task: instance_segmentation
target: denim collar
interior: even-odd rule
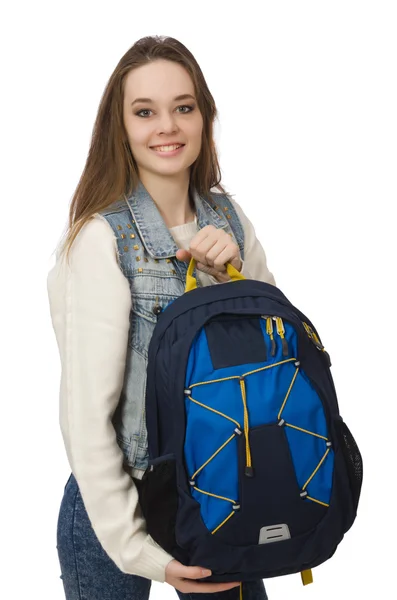
[[[162,217],[154,201],[140,180],[138,185],[132,194],[126,201],[129,207],[145,248],[150,256],[158,259],[175,257],[178,247]],[[197,190],[193,188],[192,195],[197,216],[197,220],[198,230],[208,225],[213,225],[217,228],[223,228],[227,227],[228,223],[216,213],[215,209],[210,204],[208,200],[198,194]]]

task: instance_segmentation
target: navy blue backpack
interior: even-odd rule
[[[330,558],[355,519],[362,483],[362,459],[358,448],[347,426],[341,418],[330,368],[330,359],[313,324],[274,286],[257,280],[246,280],[228,263],[227,268],[232,281],[219,285],[197,288],[193,275],[195,262],[192,258],[187,274],[186,293],[169,304],[159,317],[149,347],[146,396],[146,419],[148,435],[149,466],[139,487],[140,501],[149,533],[158,544],[183,564],[210,568],[213,574],[204,580],[214,582],[247,581],[301,572],[303,584],[312,582],[311,569]]]

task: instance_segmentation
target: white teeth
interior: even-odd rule
[[[176,145],[164,146],[156,147],[153,149],[159,151],[163,152],[167,152],[175,150],[183,145],[174,144]]]

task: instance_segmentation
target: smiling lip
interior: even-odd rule
[[[153,149],[162,147],[167,146],[179,145],[181,146],[186,145],[179,142],[171,142],[169,143],[165,143],[149,147]]]
[[[170,158],[179,155],[183,150],[185,146],[183,143],[178,149],[168,151],[160,150],[159,147],[152,147],[151,149],[155,152],[156,152],[157,156],[165,159],[166,158]],[[173,146],[174,144],[170,145]]]

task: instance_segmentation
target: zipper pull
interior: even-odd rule
[[[331,361],[330,356],[320,341],[318,337],[311,327],[307,324],[304,322],[302,322],[305,329],[309,337],[318,350],[323,352],[327,360],[329,367],[333,366],[332,365]]]
[[[244,472],[246,476],[252,478],[254,475],[254,470],[252,464],[251,452],[249,440],[249,419],[246,394],[245,380],[243,375],[239,379],[244,411],[244,430],[246,446],[246,464]]]
[[[279,317],[274,317],[276,322],[276,324],[277,332],[281,339],[282,345],[282,352],[283,356],[288,356],[289,353],[287,341],[284,336],[285,330],[284,328],[282,319]]]
[[[322,351],[326,358],[329,366],[330,367],[332,366],[330,356],[328,352],[325,349],[315,332],[311,328],[312,337],[315,344],[317,348],[321,351]]]
[[[312,339],[311,328],[304,322],[302,322],[303,325],[309,338]]]
[[[313,340],[316,345],[320,350],[324,350],[324,346],[321,343],[315,332],[314,332],[312,328],[311,327],[311,332]]]
[[[271,341],[271,356],[275,357],[276,351],[276,346],[273,334],[273,327],[272,318],[267,316],[266,321],[266,332],[269,336]]]
[[[303,322],[304,327],[309,337],[317,348],[322,351],[324,348],[319,339],[311,327],[307,324]]]

